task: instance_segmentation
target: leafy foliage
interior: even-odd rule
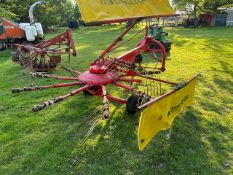
[[[177,9],[182,10],[184,10],[191,6],[192,6],[196,7],[198,11],[208,13],[215,13],[219,12],[220,8],[229,7],[233,7],[233,0],[173,0],[173,4],[176,5]]]
[[[36,19],[36,21],[41,22],[45,28],[50,27],[48,26],[53,26],[57,25],[62,26],[66,25],[69,20],[74,19],[78,19],[79,16],[79,12],[77,7],[72,0],[45,0],[46,4],[44,5],[37,6],[34,12],[34,16]],[[28,12],[30,7],[35,1],[36,0],[26,0],[22,1],[14,0],[1,0],[1,4],[5,4],[4,8],[6,12],[6,9],[9,14],[12,14],[12,12],[17,15],[18,19],[18,22],[29,22]],[[0,12],[0,16],[4,16],[1,13],[2,9]],[[1,5],[0,8],[1,10]]]
[[[14,18],[17,16],[15,14],[9,11],[1,4],[0,5],[0,17],[10,18]]]

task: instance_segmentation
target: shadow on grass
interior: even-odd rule
[[[222,69],[223,70],[218,70],[218,72],[223,72],[229,74],[232,78],[233,76],[233,66],[226,62],[222,61],[220,61],[220,62]]]
[[[214,167],[213,167],[207,153],[209,148],[202,140],[203,129],[200,127],[201,114],[194,109],[190,109],[180,118],[175,121],[173,128],[168,131],[160,133],[147,148],[144,152],[139,152],[137,147],[136,134],[136,128],[138,124],[138,118],[135,116],[131,117],[125,113],[119,113],[118,109],[115,109],[112,114],[111,118],[106,123],[103,129],[99,128],[95,130],[89,142],[94,144],[85,144],[73,153],[77,153],[76,158],[84,161],[81,165],[75,164],[74,167],[82,174],[92,174],[96,172],[103,174],[123,174],[127,173],[138,174],[204,174],[215,174],[218,170]],[[107,162],[111,162],[113,160],[119,160],[112,164],[108,164]],[[217,145],[218,140],[214,140],[213,144]],[[102,161],[106,162],[103,168]],[[84,156],[84,159],[80,157],[78,156]],[[147,167],[143,167],[146,163]],[[213,128],[215,126],[211,123]],[[83,154],[79,155],[81,151]]]
[[[229,93],[233,93],[233,83],[232,79],[227,79],[222,77],[218,75],[215,75],[214,78],[214,83],[218,85],[219,87],[224,89],[228,91]]]

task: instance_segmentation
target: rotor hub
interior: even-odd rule
[[[110,71],[102,74],[98,74],[92,73],[90,71],[86,71],[88,72],[85,72],[80,75],[79,75],[78,79],[82,82],[88,85],[98,86],[105,85],[117,82],[120,78],[120,76],[115,72]]]
[[[101,64],[93,64],[95,65],[91,65],[89,69],[90,72],[96,74],[101,74],[107,70],[105,69],[107,69],[105,65]]]

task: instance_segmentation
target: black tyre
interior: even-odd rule
[[[184,28],[188,28],[189,26],[188,20],[187,18],[184,22]]]
[[[7,46],[5,42],[4,41],[0,41],[0,51],[1,51],[5,50]]]
[[[133,95],[131,96],[130,96],[126,104],[126,111],[130,114],[134,114],[138,112],[138,105],[140,104],[140,100],[141,101],[139,96],[137,95]]]
[[[199,23],[198,19],[195,19],[194,22],[194,28],[198,28],[199,27]]]
[[[143,60],[143,56],[140,54],[136,56],[136,63],[137,63],[141,64]]]

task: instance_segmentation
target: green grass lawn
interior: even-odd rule
[[[55,80],[34,79],[28,76],[29,71],[11,62],[11,49],[0,53],[0,175],[10,174],[14,175],[19,174],[60,175],[68,174],[92,175],[131,174],[160,175],[177,174],[181,175],[192,174],[210,175],[215,174],[233,174],[233,37],[233,28],[208,28],[194,29],[170,28],[168,30],[174,43],[172,47],[171,55],[167,65],[167,70],[161,77],[173,81],[180,81],[187,80],[198,72],[202,73],[197,87],[195,104],[182,113],[175,121],[171,129],[160,133],[143,152],[139,151],[137,145],[137,130],[139,118],[126,114],[124,105],[111,104],[111,117],[108,121],[100,120],[100,113],[90,114],[102,105],[102,100],[96,97],[85,97],[81,94],[38,113],[30,112],[33,106],[53,97],[66,94],[74,88],[68,88],[18,94],[11,94],[11,89],[15,87],[23,87],[33,85],[45,85],[60,82]],[[86,70],[90,62],[98,57],[102,50],[121,33],[123,26],[106,26],[104,27],[96,27],[82,28],[73,32],[78,53],[78,57],[72,59],[71,66],[67,62],[67,56],[63,60],[63,64],[82,71]],[[137,44],[139,37],[133,42],[114,53],[123,53]],[[66,74],[59,67],[55,74]],[[92,132],[87,133],[97,121],[97,123]],[[113,95],[121,91],[114,90]],[[51,34],[47,37],[51,37],[55,34]]]

